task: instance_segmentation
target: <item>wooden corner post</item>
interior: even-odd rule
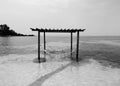
[[[73,47],[73,33],[71,31],[71,52],[70,50],[71,54],[71,59],[72,57],[72,53],[73,49],[72,51]]]
[[[46,54],[46,35],[44,30],[44,58]]]
[[[79,31],[77,31],[77,43],[76,56],[76,61],[79,62]]]
[[[38,60],[40,64],[40,31],[38,31]]]

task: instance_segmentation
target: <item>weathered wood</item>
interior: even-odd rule
[[[77,31],[77,43],[76,56],[76,60],[78,63],[79,59],[79,31]]]
[[[71,33],[71,51],[70,49],[71,54],[71,58],[72,58],[73,46],[73,33],[77,32],[77,40],[76,53],[76,60],[78,63],[79,59],[79,32],[84,32],[85,29],[50,29],[52,28],[48,29],[46,29],[40,28],[42,29],[36,28],[37,29],[31,28],[29,28],[33,31],[38,31],[38,56],[39,64],[41,62],[40,53],[40,32],[44,32],[44,54],[46,54],[45,49],[46,51],[46,38],[45,33],[48,32],[63,32],[61,33],[67,32]]]
[[[71,52],[70,50],[71,54],[71,58],[72,58],[72,54],[73,48],[73,33],[71,31]]]
[[[38,30],[38,60],[40,64],[40,32]]]
[[[46,53],[46,35],[44,31],[44,57]]]
[[[48,29],[44,28],[46,29],[41,28],[41,29],[36,28],[36,29],[33,28],[29,28],[33,31],[37,31],[44,32],[57,32],[61,33],[59,32],[69,33],[73,32],[74,33],[78,31],[82,32],[86,29]]]

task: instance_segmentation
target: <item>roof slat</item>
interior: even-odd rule
[[[36,28],[37,29],[31,28],[29,28],[33,31],[37,31],[44,32],[77,32],[78,31],[82,32],[86,29],[65,29],[67,28],[63,29],[54,29],[48,28],[50,29],[44,28],[46,29],[40,28],[42,29]]]

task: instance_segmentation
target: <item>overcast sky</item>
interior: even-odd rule
[[[35,27],[42,28],[40,27],[47,28],[86,28],[87,30],[83,33],[81,34],[86,35],[120,35],[120,0],[0,0],[0,24],[7,24],[14,30],[21,33],[26,33],[28,34],[33,32],[29,29],[30,27],[37,28]]]

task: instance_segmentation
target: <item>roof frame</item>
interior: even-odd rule
[[[80,31],[78,32],[82,32],[86,29],[50,29],[52,28],[46,29],[48,28],[42,29],[44,28],[38,29],[40,28],[33,29],[35,28],[29,28],[33,31],[37,31],[44,32],[61,32],[66,33],[67,32],[68,33],[73,32],[74,33]]]

